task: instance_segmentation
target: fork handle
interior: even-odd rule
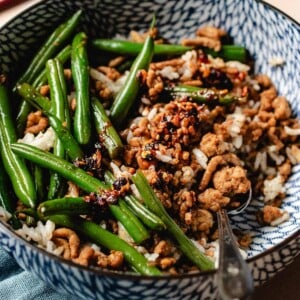
[[[219,248],[220,246],[219,255],[218,282],[219,295],[224,300],[240,299],[241,300],[248,299],[254,290],[252,275],[248,265],[243,258],[237,246],[237,243],[231,229],[228,216],[226,210],[222,209],[217,212],[219,235]]]

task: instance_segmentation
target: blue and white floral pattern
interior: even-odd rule
[[[46,0],[26,11],[0,29],[0,73],[7,74],[12,84],[21,73],[48,33],[60,23],[78,9],[84,9],[84,15],[80,27],[91,36],[113,37],[117,34],[127,35],[130,29],[141,30],[147,29],[154,13],[156,14],[158,28],[163,36],[174,42],[179,42],[183,36],[192,36],[198,27],[204,24],[210,24],[226,29],[234,39],[235,43],[245,45],[255,60],[255,71],[267,74],[271,77],[280,94],[288,98],[295,114],[300,118],[300,25],[260,1],[248,0],[168,0],[143,1],[102,0],[74,1]],[[217,294],[215,271],[197,275],[189,275],[178,277],[166,277],[156,279],[133,275],[124,276],[116,274],[93,271],[62,260],[30,245],[10,231],[6,225],[0,223],[0,244],[13,255],[22,267],[33,272],[60,291],[89,299],[215,299]],[[291,262],[300,251],[300,239],[299,235],[300,221],[300,165],[293,168],[293,173],[286,186],[289,192],[282,207],[290,213],[290,220],[276,227],[259,227],[255,218],[255,212],[262,204],[256,199],[244,214],[232,217],[233,225],[237,228],[251,232],[255,236],[248,255],[256,286],[273,276]],[[283,66],[275,67],[268,62],[273,58],[282,58],[284,62]]]

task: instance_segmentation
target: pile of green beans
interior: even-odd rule
[[[88,239],[108,249],[122,251],[126,260],[133,270],[146,275],[161,275],[161,271],[147,263],[147,259],[131,245],[93,221],[93,217],[100,209],[96,204],[85,200],[91,195],[103,195],[115,191],[113,185],[117,179],[108,169],[107,159],[118,159],[123,155],[124,146],[118,132],[133,108],[141,87],[138,76],[141,70],[147,70],[154,57],[165,56],[178,56],[194,48],[180,45],[155,44],[151,32],[155,24],[154,17],[148,35],[144,43],[135,43],[128,41],[101,39],[93,39],[90,44],[98,50],[128,56],[131,66],[126,81],[108,109],[92,92],[89,71],[90,65],[87,34],[77,29],[83,11],[79,10],[64,23],[57,27],[46,40],[10,93],[4,83],[0,82],[0,205],[12,214],[25,213],[32,219],[51,220],[58,226],[65,226],[79,232]],[[122,224],[135,244],[141,244],[150,239],[152,231],[162,231],[170,235],[187,258],[201,270],[213,269],[213,262],[197,248],[168,214],[141,171],[137,171],[129,179],[138,189],[141,199],[130,193],[119,195],[114,203],[107,203],[109,214]],[[50,125],[55,133],[55,142],[52,151],[43,151],[33,146],[18,142],[18,137],[23,135],[28,114],[35,109],[41,111],[48,119]],[[199,103],[208,103],[213,100],[221,104],[227,104],[237,100],[228,92],[181,85],[166,88],[165,92],[174,97],[183,95]],[[105,150],[105,173],[102,180],[77,166],[74,162],[83,160],[88,152],[98,141]],[[207,53],[229,59],[244,61],[246,57],[245,48],[226,44],[218,53],[206,49]],[[66,197],[67,181],[71,181],[80,188],[79,197]],[[10,106],[10,97],[14,97],[20,101],[16,119],[14,121]],[[49,96],[43,96],[38,89],[47,83],[51,92]],[[71,68],[71,79],[68,83],[63,71],[66,65]],[[68,99],[71,89],[75,95],[75,108],[71,107]],[[15,199],[19,199],[25,208],[17,212]],[[91,220],[85,219],[83,215],[91,216]],[[12,185],[13,195],[9,189]]]
[[[111,190],[111,184],[103,182],[77,167],[73,164],[57,156],[52,153],[41,150],[33,146],[21,143],[11,144],[11,149],[20,156],[42,167],[57,173],[64,178],[73,182],[84,191],[88,193],[95,193],[100,194]],[[127,230],[136,243],[140,243],[148,238],[148,233],[144,226],[134,214],[130,210],[127,206],[120,207],[117,205],[110,204],[109,208],[111,212],[122,224]],[[79,205],[77,210],[73,211],[79,215],[84,213]],[[62,204],[66,202],[61,199]],[[66,206],[64,205],[63,209],[65,210]],[[73,206],[70,210],[71,210],[75,207]]]
[[[78,184],[81,188],[87,192],[100,192],[97,183],[104,190],[109,190],[111,182],[106,185],[97,180],[80,169],[76,172],[75,166],[56,154],[44,153],[38,149],[31,149],[35,152],[25,158],[44,168],[49,169],[59,175]],[[80,147],[67,128],[63,127],[58,119],[51,114],[51,101],[42,96],[34,89],[30,85],[23,83],[17,87],[20,94],[27,100],[31,102],[33,106],[38,106],[48,116],[50,123],[60,139],[70,158],[74,160],[83,156]],[[123,225],[130,233],[135,242],[140,243],[150,236],[144,226],[124,203],[122,206],[110,205],[110,211]],[[112,126],[103,108],[97,99],[94,98],[92,102],[96,108],[94,112],[96,120],[97,128],[106,131],[102,138],[109,142],[108,146],[112,146],[109,153],[115,153],[117,148],[122,146],[120,138],[115,130]],[[76,210],[77,214],[82,214],[80,205]],[[96,184],[90,185],[90,180]],[[109,126],[105,130],[104,125]],[[110,141],[118,141],[115,144]],[[22,145],[24,149],[28,145]],[[19,146],[22,144],[17,144],[14,146]],[[61,204],[65,201],[61,199]],[[66,171],[71,170],[71,172]]]

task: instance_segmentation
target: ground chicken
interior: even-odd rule
[[[199,188],[201,191],[205,189],[210,182],[211,179],[214,173],[220,166],[224,166],[225,165],[230,164],[238,166],[242,164],[241,163],[239,159],[235,154],[231,153],[227,153],[222,156],[220,155],[214,156],[209,162],[206,169],[204,174],[203,175],[200,183]]]
[[[268,88],[270,87],[272,83],[270,78],[267,75],[263,74],[257,74],[254,79],[264,88]]]
[[[213,220],[213,216],[208,210],[202,209],[196,209],[191,212],[191,222],[190,226],[192,230],[192,231],[199,232],[197,231],[202,231],[205,233],[209,233],[209,231],[212,227],[214,223]]]
[[[281,96],[277,97],[276,97],[272,103],[272,106],[274,110],[274,114],[276,119],[278,119],[282,120],[290,118],[291,114],[291,109],[285,97]]]
[[[226,36],[227,32],[219,28],[212,26],[203,26],[196,31],[196,35],[199,36],[204,36],[209,37],[215,39],[219,39],[223,37],[224,36]]]
[[[285,182],[287,180],[291,173],[292,169],[292,167],[290,161],[286,160],[283,164],[279,166],[279,173]]]
[[[90,265],[92,260],[94,259],[95,250],[91,247],[89,245],[85,245],[80,249],[80,253],[79,253],[78,257],[74,258],[73,261],[81,265],[86,266]]]
[[[275,88],[273,86],[268,89],[264,91],[260,94],[260,110],[269,111],[272,109],[272,102],[275,98],[277,96],[277,92]]]
[[[41,111],[37,111],[35,112],[31,112],[27,117],[27,121],[26,126],[25,133],[30,133],[37,134],[40,132],[44,131],[48,126],[48,118],[44,116],[43,115]]]
[[[198,46],[207,47],[212,49],[215,51],[219,51],[221,48],[221,42],[218,40],[213,38],[202,36],[198,36],[194,38],[186,38],[181,41],[182,45],[187,46],[195,46],[200,47]]]
[[[172,246],[167,241],[163,240],[161,240],[155,247],[153,252],[158,254],[163,257],[169,256],[171,254]]]
[[[79,237],[76,232],[68,228],[57,228],[53,233],[52,238],[52,240],[53,238],[55,243],[55,241],[60,243],[62,238],[63,239],[68,242],[68,248],[70,251],[70,257],[73,258],[77,258],[79,254],[80,241]]]
[[[173,257],[163,257],[163,258],[159,260],[159,266],[164,270],[171,267],[176,263],[176,259]]]
[[[215,134],[211,133],[206,133],[202,138],[200,144],[200,149],[206,156],[211,157],[217,155],[223,154],[227,149],[228,148],[224,142],[221,137],[220,137]]]
[[[281,212],[280,208],[269,205],[265,205],[262,211],[263,213],[263,221],[268,224],[270,224],[275,220],[279,218],[283,215],[282,210]]]
[[[218,190],[212,188],[208,188],[202,193],[198,195],[198,200],[203,206],[203,208],[208,209],[212,211],[217,211],[224,207],[230,202],[230,198],[225,196]]]
[[[250,188],[250,182],[247,178],[245,170],[241,167],[240,166],[237,166],[233,167],[225,167],[215,173],[213,177],[213,182],[215,189],[219,190],[221,193],[229,195],[236,194],[240,194],[248,192]]]

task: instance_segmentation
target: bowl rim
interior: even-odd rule
[[[143,275],[131,272],[120,272],[83,266],[49,252],[45,249],[39,247],[28,241],[16,233],[8,224],[1,220],[0,221],[0,231],[6,232],[9,235],[13,235],[22,245],[29,247],[34,251],[40,252],[42,254],[48,256],[49,259],[53,259],[57,262],[73,268],[78,268],[85,272],[92,273],[96,275],[114,277],[114,278],[123,279],[137,280],[180,279],[210,275],[214,275],[217,273],[217,269],[215,269],[184,274],[165,274],[157,276],[149,275]],[[251,263],[283,248],[288,245],[292,241],[300,237],[300,229],[298,229],[279,243],[258,254],[246,259],[246,263]],[[272,4],[263,0],[252,0],[263,5],[284,16],[297,26],[300,30],[300,21],[297,20]],[[11,24],[18,18],[41,5],[46,3],[51,0],[43,0],[45,1],[40,1],[26,8],[12,18],[1,27],[0,26],[0,31]],[[2,247],[0,241],[0,246]]]
[[[299,21],[297,20],[293,17],[289,15],[285,12],[280,9],[281,8],[276,7],[272,4],[263,0],[252,0],[258,3],[260,3],[267,7],[268,7],[273,10],[282,15],[283,15],[294,23],[298,26],[300,27],[300,19]],[[40,1],[26,8],[16,15],[2,26],[1,28],[0,26],[0,31],[9,24],[11,23],[17,18],[21,16],[34,8],[38,7],[39,6],[44,3],[44,4],[52,0],[40,0]]]
[[[286,17],[292,21],[298,26],[300,26],[300,19],[299,21],[297,20],[293,17],[289,15],[285,12],[281,10],[282,9],[276,7],[272,4],[263,0],[253,0],[259,3],[261,3],[266,6],[278,12]]]

